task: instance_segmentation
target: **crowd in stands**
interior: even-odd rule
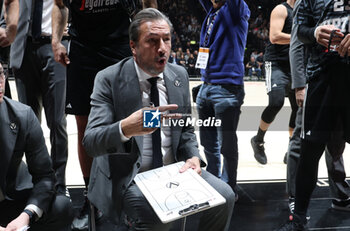
[[[173,53],[168,62],[176,63],[185,67],[188,71],[190,76],[200,76],[200,70],[193,67],[195,66],[199,47],[199,41],[201,26],[205,17],[205,12],[200,4],[198,0],[165,0],[163,1],[159,1],[159,9],[167,15],[174,24],[174,35],[172,39],[172,47]],[[254,75],[257,76],[259,80],[263,78],[264,74],[263,59],[263,53],[269,41],[269,20],[272,9],[278,4],[282,2],[282,0],[261,0],[258,5],[255,0],[245,0],[251,11],[251,16],[249,22],[249,29],[244,63],[246,64],[246,76]],[[259,63],[258,69],[254,68],[254,71],[248,67],[248,63],[251,62],[251,56],[254,56],[255,61]],[[260,61],[256,60],[261,54]]]
[[[199,46],[199,41],[201,25],[205,17],[205,13],[198,0],[164,0],[159,2],[159,9],[167,15],[174,24],[174,35],[172,39],[172,50],[176,55],[175,59],[171,56],[168,62],[176,63],[185,67],[191,77],[200,76],[200,70],[195,68],[194,68],[197,58]],[[251,11],[251,17],[249,21],[249,29],[244,63],[247,64],[251,61],[250,57],[255,53],[259,54],[263,52],[269,40],[269,19],[272,8],[283,1],[281,0],[264,0],[260,2],[260,5],[253,0],[245,0]],[[263,65],[260,65],[261,71],[261,76],[264,76],[264,70]],[[249,69],[246,64],[246,75],[249,76]],[[253,72],[251,73],[261,79],[257,74]],[[9,76],[13,76],[11,72]]]
[[[199,69],[194,68],[197,58],[199,46],[199,42],[202,19],[199,13],[198,15],[193,14],[193,8],[189,7],[189,5],[198,8],[196,12],[202,12],[204,18],[204,12],[199,4],[194,1],[172,0],[166,0],[159,2],[159,9],[167,14],[171,21],[177,23],[174,23],[174,35],[172,38],[172,53],[169,59],[169,62],[184,66],[187,70],[190,76],[200,76]]]

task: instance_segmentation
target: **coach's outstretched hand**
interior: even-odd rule
[[[170,110],[176,110],[179,106],[175,104],[168,104],[170,105],[158,106],[160,107],[155,107],[149,108],[151,107],[142,108],[137,111],[133,113],[129,116],[121,121],[121,128],[124,135],[125,136],[129,138],[133,136],[140,136],[154,132],[157,128],[144,128],[143,125],[143,111],[152,109],[153,110],[159,110],[159,113],[164,112]]]

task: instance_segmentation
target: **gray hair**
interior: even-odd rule
[[[155,21],[159,20],[163,20],[166,21],[170,28],[171,34],[173,31],[173,26],[168,17],[155,8],[146,8],[137,13],[133,19],[129,27],[129,34],[130,40],[131,40],[137,43],[139,39],[140,29],[141,24],[145,22]]]

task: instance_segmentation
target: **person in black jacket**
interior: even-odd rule
[[[349,29],[350,3],[334,1],[314,0],[302,0],[297,16],[296,21],[298,25],[298,37],[304,44],[308,46],[309,57],[306,71],[308,82],[304,104],[304,112],[302,132],[301,155],[296,177],[296,187],[295,210],[289,221],[277,230],[306,230],[307,222],[306,215],[312,193],[316,185],[319,160],[326,146],[333,145],[333,142],[337,142],[350,141],[350,110],[348,102],[346,100],[350,97],[348,89],[350,82],[348,77],[350,72],[350,38]],[[342,24],[335,24],[340,20]],[[334,139],[334,137],[341,137],[341,139]]]
[[[7,230],[19,230],[24,227],[30,226],[30,230],[63,230],[69,227],[73,216],[72,207],[69,196],[56,193],[54,188],[56,180],[52,166],[51,159],[48,153],[40,124],[33,111],[27,106],[4,96],[5,82],[5,77],[2,66],[0,63],[0,159],[0,231]],[[26,160],[26,164],[22,159],[25,154]]]
[[[302,117],[303,111],[302,107],[303,105],[306,85],[305,62],[307,55],[304,44],[297,39],[297,30],[299,25],[293,23],[290,46],[290,57],[292,80],[292,87],[295,91],[296,99],[299,107],[296,118],[296,126],[289,143],[287,170],[287,188],[291,212],[294,207],[295,189],[295,179],[298,161],[300,157],[301,140],[300,136],[302,127]],[[328,144],[325,150],[325,155],[328,172],[328,176],[331,196],[333,198],[332,203],[332,208],[345,211],[350,211],[349,203],[350,187],[346,180],[346,176],[342,154],[345,148],[345,141],[340,137],[332,136],[333,141]],[[301,1],[300,0],[295,3],[293,15],[297,12],[298,6]]]

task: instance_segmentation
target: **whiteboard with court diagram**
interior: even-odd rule
[[[173,164],[137,174],[134,180],[162,222],[167,223],[175,220],[224,203],[227,201],[224,198],[198,174],[194,170],[190,169],[180,174],[179,169],[186,163],[182,162]]]

